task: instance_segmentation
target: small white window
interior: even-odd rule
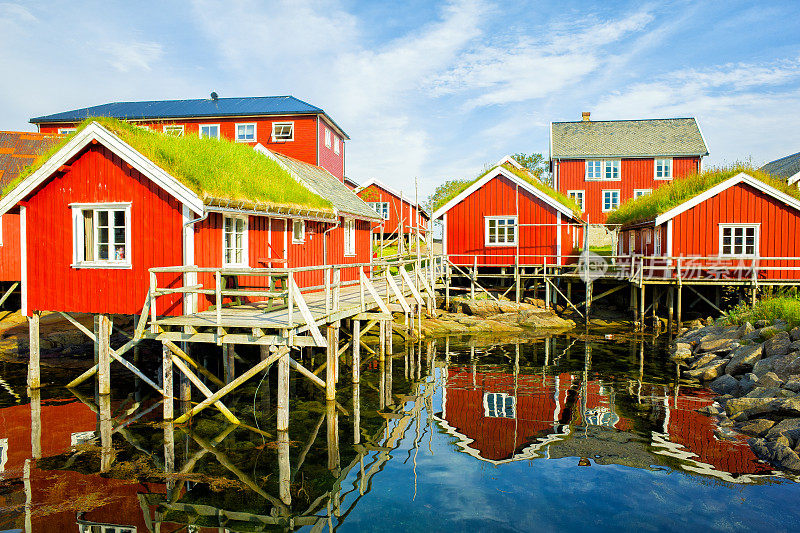
[[[652,235],[650,230],[646,229],[645,231],[644,229],[644,236],[645,244],[649,245],[650,244],[652,243]]]
[[[605,212],[613,211],[619,207],[620,194],[620,190],[602,190],[602,211]]]
[[[659,256],[662,254],[661,245],[661,233],[659,228],[656,228],[654,231],[655,236],[654,255]]]
[[[331,132],[327,127],[324,129],[325,133],[324,135],[325,139],[325,145],[327,148],[331,148]]]
[[[631,254],[635,253],[636,247],[636,232],[634,231],[630,231],[629,234],[629,254]]]
[[[177,136],[184,136],[184,125],[163,125],[163,133],[170,135]]]
[[[515,397],[504,393],[484,393],[483,403],[484,405],[484,413],[485,417],[505,418],[515,418]]]
[[[72,127],[69,127],[65,128],[58,128],[58,134],[67,135],[71,134],[76,132],[76,128]]]
[[[727,257],[756,257],[758,254],[759,225],[726,225],[720,224],[720,245],[721,255]]]
[[[340,155],[340,141],[338,137],[339,136],[334,136],[334,153],[338,155],[339,153]]]
[[[305,239],[305,221],[296,219],[293,221],[292,242],[296,244],[304,243]]]
[[[579,207],[581,212],[585,212],[584,205],[585,192],[582,190],[569,190],[568,193],[569,198],[573,200]]]
[[[654,179],[659,180],[668,180],[672,179],[672,158],[664,158],[662,159],[655,159],[654,164]]]
[[[257,125],[254,123],[236,123],[236,142],[255,142],[256,140]]]
[[[344,256],[356,256],[355,241],[355,221],[351,219],[349,220],[345,220],[344,227]]]
[[[223,266],[248,266],[248,244],[247,239],[248,221],[246,216],[224,216],[223,233]]]
[[[292,122],[277,122],[272,124],[272,138],[273,142],[284,141],[293,141],[294,123]]]
[[[71,204],[73,216],[73,267],[116,268],[130,268],[131,264],[130,245],[131,238],[130,231],[130,203],[120,203],[118,204]]]
[[[485,225],[485,245],[502,246],[516,245],[517,239],[517,217],[487,217]]]
[[[634,199],[640,198],[640,197],[648,195],[652,193],[652,189],[634,189]]]
[[[220,139],[220,124],[201,124],[199,127],[199,136],[202,138],[209,138]]]
[[[585,179],[588,181],[615,181],[620,179],[620,160],[586,160],[586,166]]]
[[[374,209],[385,221],[389,219],[389,202],[368,202],[368,205]]]

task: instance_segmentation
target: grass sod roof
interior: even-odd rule
[[[570,209],[578,219],[581,215],[580,207],[571,199],[566,195],[554,189],[548,185],[542,182],[528,172],[521,170],[508,163],[500,164],[503,168],[532,186]],[[453,189],[445,196],[439,199],[432,207],[432,211],[436,211],[463,192],[475,183],[495,169],[497,167],[494,166],[484,171],[475,178],[471,180],[466,180]]]
[[[657,216],[670,210],[726,180],[742,172],[784,193],[800,200],[800,190],[759,170],[755,170],[751,166],[736,164],[725,168],[713,169],[675,180],[654,190],[651,194],[627,201],[616,210],[608,215],[606,222],[610,224],[630,225],[654,220]]]
[[[76,134],[95,121],[106,128],[198,195],[207,204],[217,204],[227,201],[251,208],[256,206],[279,207],[297,210],[310,210],[333,213],[333,206],[328,200],[311,191],[297,181],[277,162],[255,151],[251,146],[222,139],[201,138],[197,135],[173,136],[136,126],[116,119],[104,117],[94,117],[86,120],[77,127]],[[25,178],[37,170],[72,138],[73,133],[42,154],[2,191],[4,196]]]

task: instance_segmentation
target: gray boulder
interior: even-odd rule
[[[781,397],[781,391],[783,390],[778,387],[761,387],[757,386],[743,397],[750,398],[776,398]]]
[[[703,367],[709,364],[718,358],[718,356],[714,354],[707,354],[700,357],[692,363],[691,368],[694,369]]]
[[[800,417],[800,398],[793,397],[795,398],[781,398],[772,400],[765,408],[768,410],[764,412],[769,412],[779,416],[788,417]]]
[[[767,440],[774,440],[778,438],[778,436],[785,436],[792,442],[796,442],[800,436],[800,418],[788,418],[781,421],[774,425],[767,431],[766,436]]]
[[[747,373],[739,382],[739,394],[744,395],[748,394],[749,392],[753,390],[758,380],[758,378],[755,374],[751,373]]]
[[[772,369],[777,375],[786,377],[800,373],[800,353],[796,352],[794,352],[778,357],[772,364]]]
[[[763,352],[763,345],[759,344],[753,345],[741,346],[734,350],[731,355],[731,360],[725,369],[725,373],[731,375],[737,375],[746,373],[751,371],[756,362],[761,359]]]
[[[764,437],[767,433],[775,424],[775,422],[767,419],[756,419],[746,423],[740,428],[740,432],[749,435],[760,437]]]
[[[767,320],[759,320],[755,322],[755,327],[759,329],[766,327],[772,324]]]
[[[684,373],[685,376],[690,378],[705,381],[710,381],[715,379],[723,373],[725,367],[728,363],[727,359],[715,359],[714,361],[702,367],[690,370]]]
[[[766,460],[773,465],[785,470],[789,470],[795,472],[800,470],[800,457],[787,445],[783,442],[773,441],[768,441],[758,438],[753,438],[748,440],[752,450],[760,458]]]
[[[767,413],[771,411],[770,404],[776,400],[769,398],[735,398],[728,401],[725,406],[726,412],[729,417],[735,420],[744,420],[756,417],[759,415]]]
[[[784,388],[793,392],[796,393],[800,392],[800,376],[794,375],[789,377],[787,381],[784,384]]]
[[[789,331],[790,339],[793,341],[800,341],[800,327],[794,327]]]
[[[764,343],[764,357],[771,357],[777,355],[784,355],[789,353],[789,346],[791,342],[789,334],[784,331],[778,331]]]
[[[737,331],[737,336],[740,338],[744,338],[753,333],[756,330],[750,322],[745,322]]]
[[[756,385],[757,388],[781,388],[785,382],[777,376],[775,372],[771,372],[771,371],[760,377]]]
[[[739,340],[734,334],[724,334],[719,336],[713,336],[704,338],[699,344],[697,348],[697,353],[726,352],[731,350],[731,344]]]
[[[800,341],[792,341],[789,346],[789,353],[793,352],[800,351]]]
[[[723,395],[728,394],[735,395],[738,390],[739,382],[732,375],[724,374],[714,380],[710,385],[711,390]]]

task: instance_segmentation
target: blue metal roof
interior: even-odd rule
[[[35,124],[44,123],[67,123],[80,122],[88,117],[103,116],[126,120],[170,119],[208,117],[316,114],[323,115],[348,139],[347,135],[322,109],[291,96],[266,96],[260,97],[144,101],[132,102],[115,102],[32,118],[30,122]]]

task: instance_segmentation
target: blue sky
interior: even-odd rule
[[[581,111],[590,111],[595,119],[697,116],[711,153],[710,164],[751,158],[755,165],[800,150],[800,2],[508,2],[473,0],[442,2],[285,1],[275,2],[197,0],[192,2],[0,2],[0,129],[27,130],[29,117],[113,101],[205,97],[213,90],[224,96],[291,94],[325,109],[353,138],[347,145],[347,175],[360,182],[375,177],[411,193],[416,176],[423,197],[444,179],[474,176],[486,164],[517,151],[547,153],[549,121],[579,119]]]

